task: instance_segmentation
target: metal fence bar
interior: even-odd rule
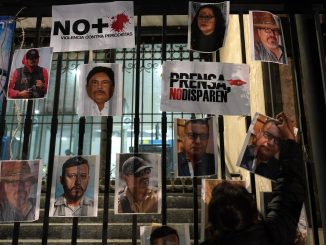
[[[167,163],[166,162],[166,155],[167,147],[166,143],[167,131],[167,119],[166,112],[162,112],[162,116],[161,120],[162,126],[162,150],[161,154],[162,158],[162,166],[161,170],[162,170],[161,174],[162,180],[162,224],[165,225],[167,224],[167,208],[166,197],[167,199],[166,192],[166,179],[167,175],[166,168]],[[167,21],[167,17],[164,13],[163,17],[162,32],[162,61],[166,61],[166,44],[167,46],[166,39],[166,31]]]
[[[44,207],[43,228],[42,241],[42,245],[46,245],[48,240],[49,218],[50,199],[51,195],[51,189],[53,170],[54,159],[56,142],[56,137],[58,126],[58,114],[59,100],[61,80],[61,74],[63,54],[59,52],[57,64],[56,77],[55,81],[56,81],[54,94],[53,111],[51,125],[51,133],[50,140],[48,166],[47,171],[46,194]]]

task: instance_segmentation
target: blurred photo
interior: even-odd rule
[[[39,207],[41,187],[40,168],[41,167],[40,160],[28,161],[12,160],[0,161],[0,222],[25,222],[37,220],[39,216]]]

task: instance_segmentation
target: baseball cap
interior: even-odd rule
[[[125,175],[133,175],[138,173],[145,169],[149,169],[152,168],[152,167],[148,165],[146,161],[141,158],[136,156],[132,156],[125,161],[122,166],[122,174]]]
[[[32,173],[29,165],[27,161],[2,161],[1,164],[1,168],[0,181],[10,181],[8,182],[15,181],[24,181],[31,180],[34,182],[38,181],[37,180],[37,173]]]
[[[36,58],[40,57],[39,54],[38,50],[36,49],[30,49],[26,54],[26,58],[29,59]]]

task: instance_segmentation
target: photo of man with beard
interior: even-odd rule
[[[58,178],[54,178],[52,186],[52,194],[55,194],[55,198],[51,199],[51,203],[50,216],[54,217],[57,216],[76,217],[83,216],[97,216],[97,201],[98,183],[94,184],[95,180],[98,180],[98,170],[94,170],[92,162],[97,162],[93,160],[91,163],[90,157],[74,156],[76,157],[71,157],[64,162],[61,169],[61,174]],[[57,186],[60,182],[61,188]],[[87,188],[92,184],[92,188]],[[59,172],[57,170],[53,173]],[[94,165],[98,167],[98,164]],[[59,189],[61,189],[61,194],[59,190]]]
[[[243,152],[238,161],[238,165],[256,174],[275,181],[281,174],[281,164],[279,160],[279,156],[283,141],[288,138],[295,139],[293,121],[288,118],[284,113],[281,113],[275,117],[277,119],[270,118],[260,114],[256,114],[253,120],[251,128],[248,133],[247,136],[248,143],[244,149]],[[292,132],[292,135],[288,136],[288,132]]]
[[[0,222],[30,222],[38,219],[39,215],[39,209],[41,186],[40,168],[41,166],[40,160],[23,161],[17,160],[5,160],[0,162]]]
[[[279,17],[268,12],[262,11],[250,11],[249,16],[251,23],[250,28],[251,26],[252,39],[253,60],[256,60],[268,62],[272,62],[286,64],[287,62],[286,52],[284,42],[280,18]]]
[[[159,154],[149,153],[142,153],[138,154],[130,153],[118,154],[117,161],[118,165],[117,172],[117,184],[115,190],[115,214],[138,213],[136,214],[160,213],[161,207],[161,185],[159,176],[160,174],[160,170],[161,158]]]

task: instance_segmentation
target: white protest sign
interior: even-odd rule
[[[133,2],[129,1],[116,1],[118,2],[104,3],[96,3],[72,5],[62,5],[52,6],[52,26],[50,47],[54,47],[54,52],[109,49],[114,48],[132,48],[135,46],[134,27],[134,19]]]
[[[163,63],[163,73],[161,97],[161,110],[166,111],[212,114],[229,115],[250,115],[249,73],[249,66],[244,64],[231,64],[212,62],[169,61]]]

